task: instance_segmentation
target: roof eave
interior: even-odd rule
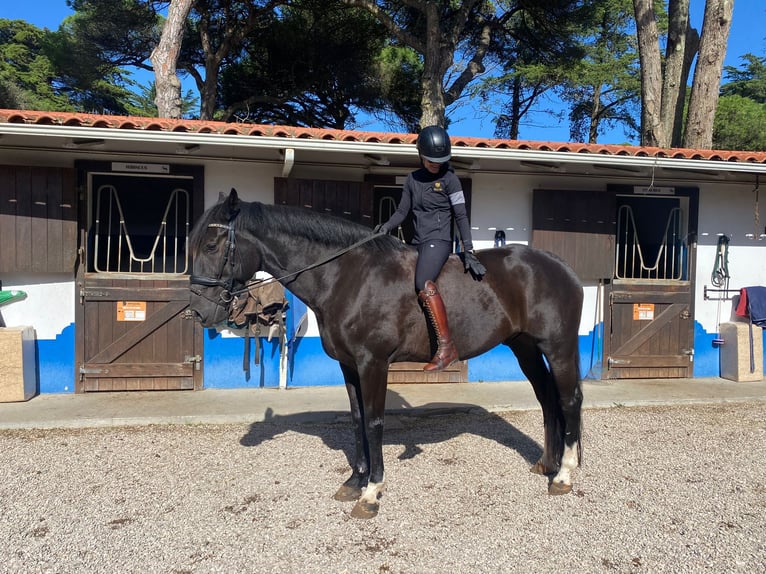
[[[416,151],[414,144],[358,141],[346,141],[252,135],[214,133],[122,130],[110,128],[52,125],[0,123],[0,134],[80,139],[101,139],[105,141],[115,141],[141,143],[152,142],[191,145],[222,146],[255,149],[287,149],[366,155],[375,154],[412,158]],[[759,174],[766,173],[766,163],[734,161],[725,161],[721,159],[693,159],[682,157],[598,153],[528,149],[453,146],[453,155],[463,160],[479,160],[486,159],[567,164],[587,164],[597,166],[631,166],[643,168],[668,169],[691,171],[715,171]]]

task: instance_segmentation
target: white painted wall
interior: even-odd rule
[[[28,326],[35,327],[37,339],[54,339],[68,326],[74,322],[75,304],[75,283],[64,274],[4,275],[2,277],[2,290],[21,290],[27,294],[27,298],[4,306],[0,310],[7,327]]]
[[[709,332],[716,332],[720,316],[722,321],[728,320],[732,302],[705,301],[702,288],[711,285],[710,276],[715,259],[717,236],[723,232],[731,238],[729,261],[732,288],[754,285],[766,285],[766,258],[765,213],[756,230],[754,220],[754,192],[750,185],[723,185],[715,183],[700,187],[699,244],[697,256],[696,320]],[[495,229],[504,229],[508,243],[529,243],[531,239],[532,193],[535,188],[586,190],[604,190],[609,182],[607,178],[560,178],[554,173],[538,175],[514,176],[479,172],[458,174],[473,179],[472,224],[476,247],[480,249],[493,246]],[[21,275],[7,274],[1,277],[4,289],[21,289],[29,294],[28,300],[3,307],[2,312],[8,325],[32,325],[39,339],[53,339],[65,327],[73,323],[77,295],[74,281],[63,275]],[[282,175],[282,164],[278,162],[264,164],[223,161],[205,164],[205,206],[216,203],[219,192],[227,193],[234,186],[244,200],[271,203],[273,199],[273,179]],[[580,335],[588,334],[602,319],[596,284],[585,284],[585,302],[580,329]],[[350,179],[340,168],[309,168],[297,162],[290,176],[301,178]],[[4,158],[4,163],[39,164],[39,159],[19,152],[12,158]],[[316,321],[311,317],[306,335],[317,336]],[[57,160],[46,160],[46,164],[73,165],[57,155]],[[637,180],[627,184],[646,185],[647,181]],[[365,174],[357,172],[354,179],[361,180]]]
[[[735,186],[709,185],[700,192],[699,233],[698,242],[696,300],[695,319],[709,332],[717,332],[718,322],[728,322],[732,312],[732,301],[704,301],[704,286],[712,287],[711,276],[716,259],[718,238],[723,233],[730,238],[728,257],[730,279],[729,284],[732,289],[766,284],[766,209],[761,208],[760,220],[756,225],[755,216],[755,194],[751,186]]]

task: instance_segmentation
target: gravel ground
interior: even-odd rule
[[[574,493],[557,498],[546,495],[546,479],[527,471],[541,452],[542,428],[538,411],[388,418],[385,451],[388,485],[378,518],[363,522],[348,517],[353,504],[333,501],[332,494],[349,473],[347,458],[352,448],[349,424],[261,423],[254,425],[184,426],[59,430],[0,431],[0,572],[268,573],[592,572],[766,572],[766,403],[589,410],[585,412],[585,465],[576,473]]]

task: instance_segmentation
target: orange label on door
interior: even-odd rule
[[[655,307],[654,304],[644,303],[633,304],[633,320],[653,320],[654,318]]]
[[[117,301],[117,315],[116,319],[118,322],[137,321],[146,321],[146,302],[132,301]]]

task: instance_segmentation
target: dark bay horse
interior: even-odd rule
[[[260,270],[268,272],[311,308],[317,319],[324,351],[340,363],[350,403],[355,436],[355,453],[351,475],[334,495],[337,500],[357,501],[351,515],[361,518],[375,517],[384,486],[383,427],[389,363],[408,361],[427,362],[433,354],[436,342],[416,296],[414,284],[415,250],[386,235],[377,236],[343,253],[348,247],[370,238],[371,229],[342,219],[298,208],[243,202],[235,191],[205,212],[191,233],[193,270],[190,309],[206,328],[227,322],[231,298]],[[571,474],[581,461],[581,394],[578,336],[583,294],[579,280],[567,265],[553,255],[520,244],[480,251],[477,255],[488,271],[480,282],[465,273],[458,257],[452,255],[437,281],[447,308],[452,332],[461,360],[469,359],[504,343],[515,353],[542,406],[545,430],[543,454],[531,470],[552,476],[548,488],[551,495],[571,492]]]

